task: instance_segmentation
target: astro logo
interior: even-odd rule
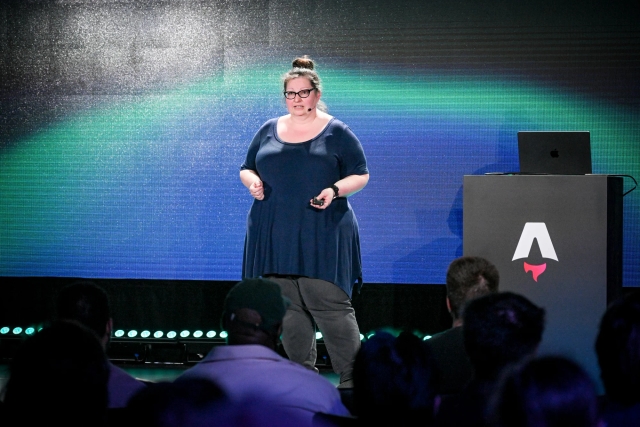
[[[537,222],[526,223],[515,251],[512,261],[519,259],[528,258],[535,238],[537,240],[540,251],[543,258],[551,259],[558,261],[557,256],[548,231],[545,223]],[[546,269],[547,265],[546,263],[535,265],[524,262],[524,269],[525,273],[531,272],[534,280],[537,282],[538,278]]]

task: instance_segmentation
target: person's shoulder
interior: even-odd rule
[[[269,119],[268,119],[264,122],[263,123],[260,128],[261,130],[265,129],[269,129],[277,125],[278,120],[282,119],[280,118],[282,117],[274,117]]]
[[[453,327],[435,334],[432,337],[425,341],[426,344],[431,345],[436,345],[445,342],[449,342],[449,341],[461,339],[463,337],[462,332],[462,327]]]
[[[324,389],[332,395],[339,395],[339,392],[335,385],[327,378],[295,362],[285,359],[286,366],[282,372],[288,372],[292,377],[296,377],[303,383],[315,390]]]
[[[292,375],[297,376],[304,380],[313,384],[317,384],[320,386],[329,386],[335,389],[335,386],[326,378],[315,371],[311,370],[296,362],[294,362],[282,356],[278,355],[280,363],[278,365],[284,372],[286,371]]]
[[[130,399],[137,393],[146,388],[148,383],[140,380],[131,375],[121,368],[111,363],[109,364],[110,374],[108,382],[109,408],[121,408],[125,407]]]
[[[336,137],[343,143],[346,141],[358,141],[357,137],[349,125],[337,118],[332,116],[328,123],[326,127],[327,132],[324,133],[327,135],[332,135]]]
[[[131,384],[136,384],[142,387],[146,384],[139,380],[129,373],[120,367],[110,362],[109,363],[109,383],[116,382],[120,383],[127,382]]]
[[[455,327],[446,330],[434,335],[429,339],[424,341],[425,346],[436,359],[440,359],[442,358],[449,359],[452,353],[457,354],[464,351],[464,340],[461,327]]]
[[[341,129],[345,130],[350,128],[349,127],[346,123],[339,119],[333,116],[328,116],[328,122],[327,126],[333,128]]]

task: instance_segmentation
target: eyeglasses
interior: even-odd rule
[[[296,95],[300,97],[301,98],[307,98],[313,90],[316,90],[316,88],[312,88],[310,89],[304,89],[297,92],[291,91],[287,91],[283,92],[286,99],[293,99],[297,96]]]

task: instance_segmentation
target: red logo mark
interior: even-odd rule
[[[532,272],[533,277],[534,281],[538,282],[537,281],[537,279],[546,269],[546,263],[539,265],[535,265],[529,264],[525,262],[524,265],[524,269],[525,273]]]

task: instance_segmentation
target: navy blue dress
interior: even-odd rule
[[[355,284],[362,285],[362,273],[358,223],[347,197],[335,199],[327,209],[319,210],[310,206],[310,200],[323,190],[346,176],[368,174],[366,159],[360,142],[347,125],[333,117],[323,131],[313,139],[302,143],[289,143],[281,141],[277,135],[277,118],[267,121],[257,132],[249,147],[246,158],[241,168],[256,171],[263,182],[265,198],[254,201],[248,214],[242,274],[244,278],[260,277],[268,274],[297,275],[320,279],[333,283],[342,289],[350,298]]]

